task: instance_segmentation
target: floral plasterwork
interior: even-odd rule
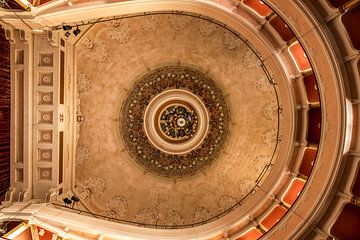
[[[87,51],[87,55],[89,59],[95,62],[103,62],[107,60],[108,56],[108,51],[104,43],[100,42],[98,42],[95,46]]]
[[[128,206],[127,199],[123,196],[116,196],[111,199],[107,201],[106,206],[112,210],[116,216],[117,217],[121,217],[125,215],[127,211]]]
[[[169,225],[180,225],[184,223],[182,216],[177,211],[173,210],[169,210],[166,217],[166,223]]]
[[[81,42],[81,44],[82,48],[86,50],[86,56],[91,60],[97,62],[104,62],[108,57],[108,52],[106,47],[104,43],[100,41],[96,41],[92,38],[94,37],[85,37]]]
[[[226,195],[222,196],[219,200],[219,203],[218,203],[220,211],[225,211],[230,208],[234,206],[235,205],[237,201],[232,197],[228,195]]]
[[[90,189],[91,193],[92,196],[96,198],[100,197],[103,193],[105,191],[106,185],[105,179],[101,177],[88,177],[84,183],[85,187],[86,186]]]
[[[143,223],[151,224],[155,224],[158,218],[158,215],[155,210],[148,208],[144,208],[146,209],[140,209],[142,210],[138,211],[134,218],[135,221]]]
[[[227,31],[223,33],[223,43],[225,48],[229,50],[233,50],[237,48],[241,43],[241,41],[234,33]]]
[[[217,25],[213,23],[208,21],[202,20],[199,27],[199,30],[202,36],[207,37],[208,37],[215,32],[218,28],[218,26]]]
[[[142,28],[143,28],[143,30],[150,33],[150,32],[154,32],[156,29],[158,24],[155,16],[153,14],[152,16],[148,16],[143,19],[140,23]]]
[[[84,162],[88,159],[90,154],[90,150],[84,146],[77,146],[76,151],[76,164],[79,166],[83,165]]]
[[[193,221],[195,222],[199,222],[204,221],[210,218],[211,216],[210,212],[209,211],[209,210],[204,207],[200,207],[196,209],[194,213]]]
[[[255,68],[260,66],[260,61],[256,55],[251,51],[253,50],[247,49],[243,55],[241,56],[241,60],[240,60],[247,69]]]
[[[118,28],[120,25],[121,27],[122,21],[121,19],[116,19],[106,22],[106,25],[110,27],[111,28]]]
[[[263,159],[269,159],[269,156],[263,155],[258,155],[260,156],[256,156],[252,161],[251,160],[253,168],[258,170],[259,171],[263,171],[264,167],[268,164],[270,163],[264,163]]]
[[[263,133],[263,139],[264,143],[268,146],[273,146],[277,139],[277,133],[276,129],[270,129],[272,130],[268,130]]]
[[[255,85],[256,83],[256,88],[259,92],[266,93],[273,91],[273,87],[270,83],[266,76],[265,75],[257,79]]]
[[[177,15],[173,14],[169,16],[169,20],[173,29],[177,31],[181,31],[185,28],[188,23],[190,19],[189,19],[190,17],[179,15]]]
[[[278,106],[277,104],[273,102],[268,102],[270,103],[265,104],[262,110],[262,114],[266,119],[272,121],[270,120],[275,120],[277,111],[278,111]]]
[[[78,71],[77,78],[77,88],[79,93],[82,93],[87,91],[91,89],[91,82],[88,78],[86,74],[79,72]]]
[[[111,39],[116,41],[119,43],[123,44],[127,43],[130,39],[131,35],[131,29],[127,23],[121,23],[120,25],[115,28],[110,29],[108,34]]]

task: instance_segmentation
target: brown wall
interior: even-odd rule
[[[3,200],[5,193],[9,187],[10,173],[10,46],[4,35],[4,30],[0,27],[0,201]]]

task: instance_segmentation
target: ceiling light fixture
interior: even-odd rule
[[[72,28],[72,26],[68,25],[63,25],[62,28],[64,31],[70,31]]]
[[[72,195],[71,200],[75,202],[79,202],[80,200],[78,197],[74,196],[73,197]]]
[[[80,34],[81,32],[81,31],[78,26],[77,27],[73,32],[74,35],[76,36]]]
[[[64,198],[63,201],[65,205],[66,206],[72,203],[72,202],[73,201],[68,198]]]
[[[66,30],[65,35],[67,37],[69,37],[71,35],[70,31],[72,28],[72,26],[68,25],[63,25],[62,28],[65,32]]]
[[[76,196],[74,194],[71,198],[72,202],[72,208],[74,208],[74,205],[81,200]]]

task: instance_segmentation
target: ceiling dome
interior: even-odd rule
[[[276,90],[267,75],[266,67],[255,53],[237,33],[217,22],[189,14],[174,14],[170,12],[145,16],[134,16],[105,23],[99,23],[90,28],[80,41],[76,49],[78,70],[79,110],[84,119],[79,128],[76,175],[77,188],[80,192],[87,188],[96,189],[96,197],[90,200],[96,207],[92,211],[105,215],[111,212],[118,218],[150,225],[185,227],[210,221],[238,206],[255,187],[270,171],[269,167],[277,156],[278,134],[280,128],[278,98]],[[111,203],[118,198],[122,199],[120,207]],[[86,160],[83,154],[85,148]]]

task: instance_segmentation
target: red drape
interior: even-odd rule
[[[6,40],[4,30],[0,27],[0,201],[4,199],[5,193],[9,187],[10,181],[10,43]]]

